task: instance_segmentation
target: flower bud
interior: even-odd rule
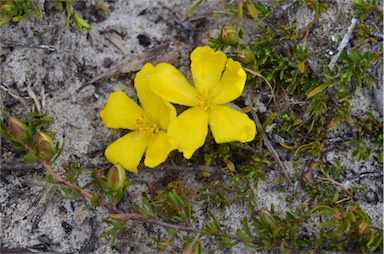
[[[221,35],[220,36],[223,41],[227,44],[232,46],[237,44],[240,38],[238,33],[235,28],[229,25],[225,26],[224,27],[221,31]]]
[[[38,151],[39,157],[47,161],[49,161],[52,159],[56,152],[56,148],[52,139],[50,136],[44,133],[39,131],[36,135],[35,138],[35,144]]]
[[[115,192],[119,191],[124,187],[126,179],[126,172],[124,168],[119,164],[115,164],[108,172],[107,177],[107,186],[110,191]]]
[[[22,143],[27,142],[30,137],[30,134],[31,132],[27,125],[15,117],[9,116],[8,119],[8,130],[10,135],[16,140]]]
[[[270,214],[268,210],[264,209],[261,209],[259,213],[260,220],[262,224],[265,228],[268,228],[273,230],[277,225],[276,221],[275,220],[271,214]]]
[[[252,62],[255,58],[255,56],[252,50],[246,49],[242,49],[244,50],[240,50],[237,54],[237,59],[241,62],[245,64]]]

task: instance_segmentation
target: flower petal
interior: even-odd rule
[[[117,140],[108,147],[105,151],[105,155],[109,162],[113,164],[117,164],[118,163],[122,165],[125,169],[133,173],[137,173],[137,168],[146,149],[148,144],[148,139],[144,138],[138,131],[135,131],[125,135]]]
[[[176,111],[173,105],[165,101],[151,90],[149,86],[151,78],[154,72],[155,68],[152,64],[148,63],[136,74],[134,83],[140,103],[145,112],[149,119],[159,124],[161,129],[166,130],[169,124],[176,116]]]
[[[224,52],[220,51],[215,51],[211,48],[207,46],[202,47],[197,47],[191,54],[191,68],[194,84],[195,87],[199,89],[208,89],[213,87],[219,82],[221,77],[223,73],[227,58]]]
[[[140,107],[131,99],[123,92],[120,89],[110,94],[108,101],[104,108],[100,113],[100,116],[105,126],[109,128],[123,128],[132,130],[136,130],[136,119],[140,118],[145,114],[141,107]]]
[[[144,162],[145,165],[151,168],[153,168],[159,165],[164,162],[167,158],[170,152],[174,149],[172,145],[169,143],[167,135],[165,131],[159,131],[153,136],[149,142]]]
[[[170,123],[168,130],[168,134],[169,142],[177,148],[181,152],[183,152],[185,158],[190,159],[195,151],[203,145],[205,141],[206,137],[208,133],[208,113],[199,107],[195,107],[188,109],[182,113],[174,120]]]
[[[226,65],[226,68],[220,81],[215,87],[214,90],[215,94],[214,103],[218,105],[227,103],[232,101],[237,98],[242,94],[245,84],[247,76],[240,63],[229,58]]]
[[[256,128],[255,124],[246,114],[225,106],[217,106],[212,108],[208,111],[209,115],[209,124],[211,131],[216,143],[223,143],[237,141],[244,142],[248,142],[253,140],[256,134]]]
[[[180,71],[170,64],[166,63],[160,63],[155,67],[155,71],[150,82],[150,88],[157,94],[165,100],[174,103],[187,106],[195,106],[197,102],[196,101],[196,93],[195,89]]]

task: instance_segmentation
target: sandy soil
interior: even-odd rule
[[[135,73],[141,67],[137,57],[146,51],[162,45],[167,46],[158,52],[160,61],[165,59],[176,65],[186,74],[189,69],[189,54],[194,47],[206,44],[208,36],[217,34],[225,19],[211,17],[212,10],[224,5],[226,1],[214,0],[207,1],[189,20],[184,20],[183,15],[191,5],[189,1],[112,0],[104,2],[113,10],[109,14],[96,9],[92,1],[81,2],[77,8],[91,24],[93,29],[91,33],[81,33],[72,26],[66,30],[64,12],[55,12],[50,2],[45,0],[45,17],[42,22],[32,19],[13,24],[7,24],[0,27],[1,63],[0,95],[2,108],[19,117],[31,111],[44,113],[55,118],[49,130],[57,132],[57,140],[66,140],[65,150],[56,165],[74,160],[90,169],[108,167],[103,151],[107,145],[120,136],[120,132],[104,128],[98,114],[105,104],[110,92],[119,89],[134,97],[134,90],[131,83]],[[129,222],[119,236],[119,240],[114,250],[109,245],[109,238],[103,238],[98,235],[110,227],[102,220],[107,217],[107,210],[101,207],[91,210],[86,210],[87,201],[82,199],[74,201],[66,200],[52,194],[49,187],[40,187],[29,184],[35,177],[44,175],[40,165],[22,163],[22,153],[2,139],[2,169],[0,185],[1,235],[2,247],[17,252],[26,252],[31,249],[64,253],[152,253],[150,246],[154,245],[151,236],[164,233],[160,227],[148,225],[138,222]],[[352,150],[335,146],[325,157],[326,162],[335,163],[335,157],[341,158],[340,162],[348,171],[342,184],[346,186],[368,184],[368,195],[363,200],[362,206],[377,226],[382,227],[382,167],[373,156],[362,162],[356,162],[351,156]],[[326,60],[325,55],[339,46],[331,37],[336,34],[343,36],[346,32],[353,16],[351,0],[329,0],[331,7],[320,22],[311,31],[308,46],[315,60]],[[163,189],[170,180],[180,178],[195,191],[208,182],[201,178],[201,171],[188,167],[184,170],[167,165],[158,169],[141,169],[139,175],[133,176],[134,182],[130,189],[130,198],[134,199],[147,190],[141,179]],[[273,170],[264,181],[260,182],[257,192],[258,206],[269,208],[272,202],[280,214],[306,201],[299,198],[290,204],[284,201],[285,194],[272,188],[273,181],[280,173]],[[377,117],[381,117],[372,90],[362,88],[352,99],[352,117],[359,117],[366,111],[372,111]],[[298,19],[298,28],[306,26],[314,15],[309,9],[287,15],[284,5],[276,10],[276,22],[287,19]],[[132,63],[124,77],[106,77],[77,92],[83,83],[105,73],[110,73],[112,67],[121,62]],[[229,208],[222,219],[235,233],[245,213],[244,207],[237,205]],[[240,245],[231,250],[219,248],[212,240],[205,239],[204,246],[205,253],[256,253]],[[349,135],[350,130],[340,128],[331,133],[334,138]],[[292,174],[294,158],[284,158],[286,165]],[[370,177],[358,177],[365,172],[375,173]],[[183,246],[177,244],[171,250],[179,252]],[[41,45],[52,45],[52,50],[43,49]],[[273,1],[261,1],[271,6]],[[83,176],[82,181],[87,181],[87,176]]]

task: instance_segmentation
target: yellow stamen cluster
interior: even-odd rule
[[[213,105],[213,98],[211,90],[205,89],[198,89],[197,92],[196,98],[198,106],[202,108],[203,110],[207,110],[211,108]]]
[[[145,136],[150,137],[154,136],[159,130],[159,129],[158,125],[144,116],[140,117],[142,118],[136,119],[137,129],[137,130],[145,135]]]

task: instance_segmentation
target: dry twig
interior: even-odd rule
[[[143,67],[145,63],[150,62],[155,65],[161,62],[165,62],[172,63],[176,61],[179,56],[179,52],[175,49],[173,53],[166,52],[170,45],[169,43],[166,43],[146,51],[140,55],[136,56],[132,58],[132,57],[125,59],[120,63],[114,66],[107,72],[101,75],[96,77],[89,81],[84,83],[81,87],[76,90],[79,92],[87,86],[104,78],[110,77],[112,76],[131,73],[139,71]]]
[[[328,66],[330,69],[331,71],[334,67],[334,65],[338,59],[341,53],[349,41],[349,40],[352,35],[352,33],[358,21],[358,19],[357,18],[353,18],[351,22],[351,24],[348,28],[347,32],[344,36],[338,48],[337,49],[338,52],[333,56]]]
[[[258,117],[253,105],[254,105],[252,100],[250,94],[248,94],[247,99],[249,106],[251,106],[251,111],[252,117],[253,117],[257,127],[258,131],[262,137],[265,145],[271,153],[273,157],[274,157],[282,171],[289,184],[293,184],[292,183],[289,177],[288,172],[285,166],[281,160],[278,154],[274,148],[266,135],[264,131],[261,123]]]

